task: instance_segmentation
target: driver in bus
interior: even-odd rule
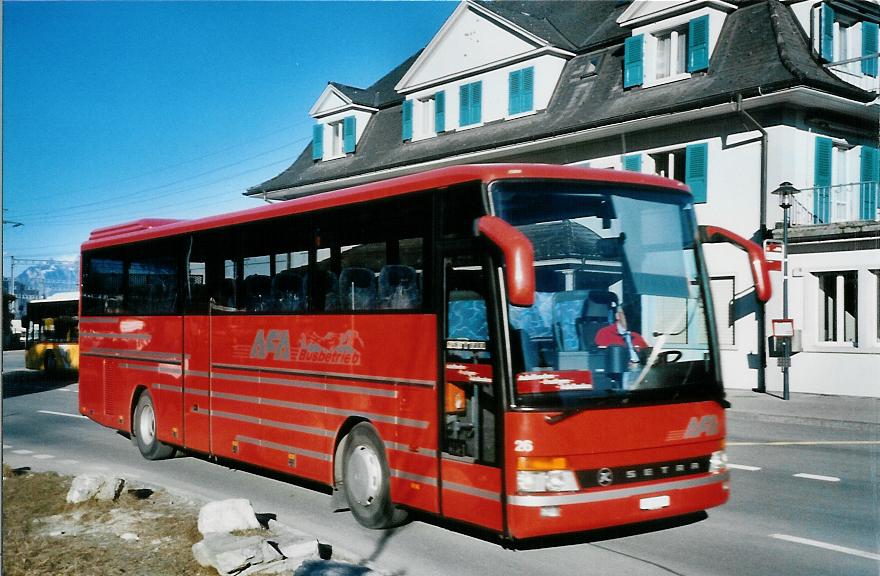
[[[600,347],[619,346],[627,348],[630,367],[640,362],[639,351],[650,347],[639,333],[628,329],[626,317],[622,306],[615,301],[610,302],[612,322],[598,330],[595,337],[595,344]]]

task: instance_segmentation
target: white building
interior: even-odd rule
[[[721,225],[757,241],[781,236],[782,211],[770,191],[786,180],[801,190],[791,211],[789,305],[804,350],[792,359],[791,391],[880,396],[880,217],[878,210],[878,101],[877,42],[880,5],[873,0],[721,0],[494,2],[464,0],[426,47],[366,89],[330,83],[309,112],[315,121],[313,142],[286,172],[249,190],[246,194],[279,200],[452,164],[505,161],[549,162],[654,172],[686,182],[695,195],[700,223]],[[741,257],[732,247],[706,245],[723,349],[724,378],[726,387],[781,389],[781,374],[766,348],[772,320],[782,317],[781,273],[774,273],[774,298],[763,308],[751,294],[751,277]]]

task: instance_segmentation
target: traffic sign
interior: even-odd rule
[[[764,255],[769,265],[769,270],[782,271],[782,264],[784,253],[784,246],[782,241],[773,239],[765,239],[763,243]]]

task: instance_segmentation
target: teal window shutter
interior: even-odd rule
[[[533,110],[534,74],[534,67],[523,68],[509,73],[509,115],[517,114]]]
[[[709,63],[709,17],[706,15],[690,20],[688,29],[687,46],[687,72],[694,72],[708,69]]]
[[[534,104],[534,67],[529,67],[522,70],[521,103],[521,112],[524,112],[533,110]]]
[[[354,115],[343,118],[343,135],[344,153],[355,153],[355,135],[356,123]]]
[[[481,105],[482,81],[479,81],[472,84],[471,99],[471,117],[472,123],[481,123]]]
[[[522,70],[517,70],[509,73],[509,107],[508,111],[509,115],[518,114],[521,110],[521,100]]]
[[[865,220],[873,220],[877,219],[878,197],[878,180],[880,180],[880,151],[877,147],[863,146],[861,150],[860,193],[860,219]]]
[[[834,29],[834,24],[835,18],[833,9],[826,4],[822,4],[820,11],[820,24],[819,29],[820,39],[820,57],[827,61],[833,61]]]
[[[695,203],[703,203],[707,202],[708,143],[691,144],[686,147],[685,172],[685,184],[690,188]]]
[[[436,92],[434,99],[435,99],[435,132],[440,133],[445,131],[445,91]]]
[[[876,56],[878,49],[878,24],[870,22],[862,22],[862,56],[874,55],[873,57],[864,59],[861,62],[862,73],[872,77],[877,77],[878,73],[878,60]]]
[[[321,160],[323,157],[323,124],[317,124],[313,126],[312,153],[312,160]]]
[[[412,125],[413,107],[413,100],[404,100],[402,108],[402,140],[411,140],[413,129]]]
[[[626,39],[624,45],[624,88],[642,85],[644,73],[643,68],[644,35],[638,35]]]
[[[460,86],[459,103],[459,125],[464,126],[474,123],[470,120],[471,102],[471,84],[468,84]]]
[[[481,102],[482,82],[480,81],[460,86],[460,114],[459,125],[464,126],[481,122]]]
[[[817,224],[830,223],[830,190],[832,175],[832,158],[833,144],[831,138],[817,137],[815,147],[813,213],[813,221]]]
[[[641,172],[642,166],[642,158],[641,154],[632,154],[623,156],[623,169],[627,171],[637,172]]]

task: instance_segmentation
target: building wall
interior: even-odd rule
[[[792,254],[790,261],[789,298],[789,311],[797,329],[801,330],[801,340],[803,351],[793,356],[790,372],[790,389],[794,392],[802,392],[880,397],[880,312],[878,308],[878,292],[880,281],[880,246],[874,250],[847,251],[807,254]],[[824,342],[823,297],[818,278],[824,274],[854,272],[857,279],[856,305],[857,309],[857,328],[854,341]],[[775,295],[767,308],[767,319],[782,318],[782,275],[777,273],[773,275]],[[775,359],[770,359],[767,374],[768,390],[782,390],[782,371],[776,367]]]

